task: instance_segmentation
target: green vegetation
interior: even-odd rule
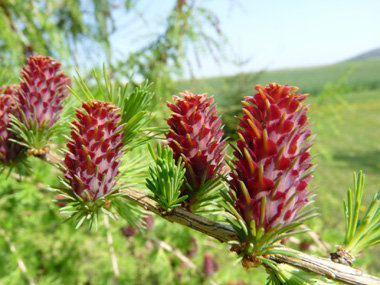
[[[223,100],[229,100],[236,91],[240,91],[241,97],[247,96],[249,91],[253,89],[256,84],[260,84],[265,85],[270,82],[276,82],[280,84],[286,84],[298,87],[300,92],[304,93],[308,93],[314,96],[324,91],[326,84],[342,81],[343,76],[346,80],[344,87],[351,90],[371,90],[380,88],[380,81],[379,77],[380,71],[380,59],[372,59],[368,60],[345,62],[326,66],[268,71],[263,71],[255,73],[243,73],[235,76],[211,78],[208,78],[195,81],[182,81],[177,84],[179,91],[190,87],[193,92],[215,94],[215,97],[219,104],[228,103]]]
[[[316,205],[323,221],[315,231],[321,231],[322,236],[333,245],[337,244],[344,236],[344,221],[342,200],[346,198],[347,187],[352,187],[353,173],[362,169],[366,176],[366,182],[363,200],[365,205],[369,205],[370,201],[380,188],[380,151],[379,147],[380,137],[380,90],[370,90],[366,91],[348,92],[340,95],[343,101],[321,105],[315,104],[318,98],[310,98],[311,105],[309,114],[314,122],[313,130],[317,135],[315,142],[314,153],[319,153],[314,162],[319,165],[314,173],[315,177],[312,183],[313,186],[318,187],[316,201]],[[357,261],[366,264],[368,270],[374,274],[380,272],[380,263],[375,257],[380,254],[380,249],[376,246],[362,253],[367,257]],[[334,105],[335,113],[331,114],[331,105]],[[367,209],[363,206],[361,214],[363,215]],[[324,113],[329,107],[330,110]],[[339,240],[334,239],[335,235]]]

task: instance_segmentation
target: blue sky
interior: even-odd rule
[[[200,55],[201,66],[194,65],[195,77],[208,77],[235,74],[239,72],[243,72],[301,67],[330,64],[338,62],[375,48],[380,48],[380,0],[274,0],[270,1],[244,0],[197,0],[201,4],[210,8],[218,15],[222,29],[229,41],[224,50],[224,55],[228,60],[217,63],[210,56]],[[129,29],[119,32],[113,40],[120,45],[123,33],[136,34],[136,42],[130,43],[127,49],[131,49],[144,42],[138,31],[145,31],[147,35],[156,31],[157,24],[148,21],[144,23],[137,21],[123,24]],[[169,0],[160,1],[146,1],[138,8],[144,11],[146,19],[154,19],[162,22],[175,1]],[[245,65],[237,66],[231,62],[244,61]],[[190,61],[195,59],[190,56]],[[186,71],[185,76],[189,75]]]

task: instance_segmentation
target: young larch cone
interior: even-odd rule
[[[194,237],[190,237],[189,240],[188,245],[189,243],[189,248],[186,252],[186,255],[191,258],[193,257],[197,254],[198,250],[198,246],[197,241]]]
[[[311,158],[309,151],[311,145],[310,138],[311,134],[306,114],[308,106],[302,106],[301,102],[305,100],[307,95],[295,94],[297,87],[281,86],[274,83],[264,87],[259,85],[254,89],[259,93],[245,98],[243,110],[245,115],[240,119],[238,134],[240,136],[233,155],[238,159],[234,161],[235,169],[231,174],[230,187],[236,193],[235,206],[247,225],[251,225],[254,220],[256,229],[262,228],[267,232],[277,227],[281,228],[296,220],[299,210],[308,202],[307,198],[309,194],[306,187],[311,179],[310,170],[311,166],[310,162]]]
[[[213,255],[207,253],[204,255],[203,266],[203,273],[207,276],[209,277],[213,275],[219,270],[219,266],[215,260],[213,256]]]
[[[133,227],[130,225],[128,225],[128,226],[121,229],[122,234],[126,237],[128,238],[137,235],[138,231]]]
[[[10,126],[10,119],[9,115],[11,114],[18,117],[17,103],[18,85],[9,85],[7,86],[1,86],[0,89],[0,162],[4,163],[8,163],[16,159],[22,150],[22,146],[16,143],[10,141],[9,139],[15,139],[16,137],[14,133],[8,130]]]
[[[104,196],[111,192],[116,183],[116,178],[119,173],[120,156],[122,155],[123,144],[122,141],[123,138],[121,120],[120,109],[112,103],[105,102],[94,100],[87,102],[82,102],[82,106],[85,112],[76,109],[76,115],[78,120],[72,123],[71,132],[71,137],[67,143],[68,151],[64,161],[68,170],[65,176],[70,182],[73,192],[82,197],[85,201],[89,198],[95,200]],[[88,191],[89,197],[85,195],[84,191]]]
[[[152,229],[154,226],[154,216],[150,214],[145,215],[142,219],[145,223],[145,230],[148,231],[152,230]]]
[[[191,189],[184,185],[181,190],[182,195],[189,195],[189,203],[191,204],[197,200],[197,193],[207,181],[217,178],[218,172],[224,168],[225,143],[222,139],[223,135],[221,118],[217,114],[216,106],[210,106],[215,102],[212,97],[207,98],[207,94],[192,94],[189,90],[179,94],[183,97],[173,96],[176,104],[168,102],[167,105],[173,112],[167,121],[170,128],[169,132],[166,136],[170,146],[173,150],[173,156],[177,163],[181,156],[184,162],[186,171],[185,175],[187,182]]]
[[[68,77],[62,73],[61,67],[61,63],[49,57],[43,56],[32,56],[27,59],[27,65],[22,68],[22,79],[20,83],[19,105],[25,116],[25,117],[21,119],[29,128],[30,120],[34,122],[36,121],[39,128],[45,123],[49,129],[58,119],[63,107],[62,103],[68,94],[69,91],[66,85],[70,85],[70,81]]]

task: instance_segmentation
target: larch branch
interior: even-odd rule
[[[161,210],[155,201],[150,198],[146,193],[138,189],[132,188],[124,188],[119,190],[125,194],[124,198],[134,202],[146,210],[154,213],[171,222],[180,224],[198,231],[216,239],[221,242],[227,242],[233,240],[238,240],[238,236],[234,230],[228,226],[190,212],[181,207],[175,207],[170,212]],[[333,262],[329,259],[298,252],[298,258],[276,254],[270,255],[265,257],[279,263],[285,263],[299,268],[308,272],[312,272],[325,277],[348,284],[361,285],[380,285],[380,278],[366,274],[359,270],[349,266]],[[65,171],[63,160],[60,156],[50,151],[39,158],[53,165],[63,172]]]

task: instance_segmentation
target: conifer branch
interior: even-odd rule
[[[126,194],[125,198],[134,202],[146,210],[154,213],[171,222],[177,223],[193,229],[212,237],[222,242],[227,242],[233,240],[237,240],[238,236],[232,228],[226,225],[221,224],[188,211],[182,207],[178,207],[172,208],[171,212],[162,211],[161,209],[157,207],[157,202],[148,197],[147,194],[140,190],[133,188],[124,188],[119,190]]]
[[[148,197],[146,193],[138,189],[132,188],[123,188],[118,191],[125,193],[125,198],[135,203],[146,210],[154,213],[171,222],[177,223],[193,229],[205,234],[218,240],[226,243],[232,240],[238,240],[238,236],[234,230],[230,227],[213,221],[209,219],[190,212],[181,207],[176,207],[169,213],[160,209],[157,202]],[[380,278],[366,274],[359,270],[346,265],[336,263],[327,258],[323,258],[307,254],[297,251],[298,257],[292,257],[279,254],[272,254],[265,257],[277,263],[285,263],[299,268],[307,272],[312,272],[328,278],[348,284],[361,285],[371,285],[380,284]],[[66,171],[62,166],[63,159],[50,150],[46,155],[38,157],[64,172]]]
[[[267,258],[274,261],[278,263],[285,263],[299,268],[305,271],[315,273],[333,280],[339,281],[347,284],[364,285],[376,285],[380,284],[380,278],[366,274],[360,270],[349,266],[333,262],[330,259],[318,257],[300,252],[298,252],[298,257],[296,258],[279,254],[267,256]]]
[[[65,174],[66,173],[66,169],[64,165],[64,158],[54,152],[49,150],[47,153],[41,155],[37,155],[35,156],[46,162],[57,168],[60,171]]]

